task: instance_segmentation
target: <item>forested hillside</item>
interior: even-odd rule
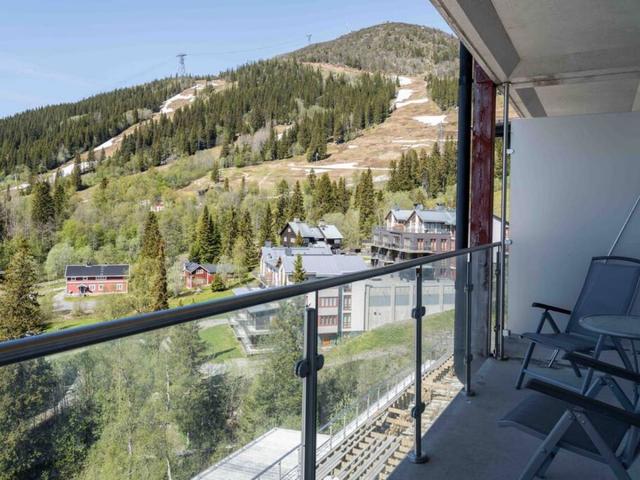
[[[270,60],[247,65],[220,74],[232,87],[219,91],[204,90],[192,104],[177,111],[172,119],[163,116],[136,129],[135,133],[124,138],[120,149],[110,162],[129,171],[138,171],[160,164],[174,154],[188,154],[222,144],[222,164],[239,166],[264,161],[287,158],[293,155],[306,153],[309,161],[322,160],[326,155],[326,144],[330,139],[339,143],[351,138],[362,129],[384,121],[390,113],[390,102],[395,95],[395,83],[379,74],[364,74],[355,79],[342,75],[325,75],[317,69],[294,61]],[[284,131],[278,136],[274,127],[283,125]]]
[[[414,74],[433,73],[442,74],[452,72],[455,68],[458,56],[458,41],[454,36],[434,28],[408,24],[389,22],[355,31],[331,41],[315,44],[293,52],[287,55],[302,61],[327,63],[371,71],[410,75]]]
[[[78,102],[49,106],[27,111],[0,120],[0,172],[11,173],[17,166],[26,166],[35,171],[54,168],[70,159],[77,153],[98,146],[159,109],[161,103],[182,90],[192,79],[176,79],[168,78],[132,87],[119,89],[106,93],[96,95]]]

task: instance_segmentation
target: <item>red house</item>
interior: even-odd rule
[[[210,285],[212,283],[217,271],[217,265],[208,263],[184,262],[183,274],[185,282],[185,287],[189,289]]]
[[[67,265],[65,269],[66,289],[66,294],[78,294],[82,295],[95,293],[99,294],[116,293],[128,293],[129,265],[123,264],[116,265]]]

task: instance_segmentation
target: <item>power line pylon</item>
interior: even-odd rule
[[[175,56],[178,58],[178,76],[182,77],[186,76],[185,56],[186,58],[187,54],[185,53],[180,53]]]

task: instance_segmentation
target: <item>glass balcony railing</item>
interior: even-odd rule
[[[498,243],[473,249],[421,258],[381,268],[279,288],[274,288],[204,303],[0,343],[0,457],[4,478],[128,478],[257,479],[370,478],[391,472],[403,457],[418,452],[417,461],[422,461],[420,438],[463,385],[451,374],[455,357],[480,349],[492,335],[472,339],[494,310],[492,276]],[[470,365],[467,361],[466,382],[470,379]],[[463,321],[462,337],[457,328]]]

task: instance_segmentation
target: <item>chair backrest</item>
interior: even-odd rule
[[[581,327],[579,321],[583,316],[602,314],[620,315],[640,313],[640,260],[631,258],[610,256],[593,258],[586,277],[579,297],[570,317],[566,330],[568,332],[591,336],[596,336],[591,332]]]

